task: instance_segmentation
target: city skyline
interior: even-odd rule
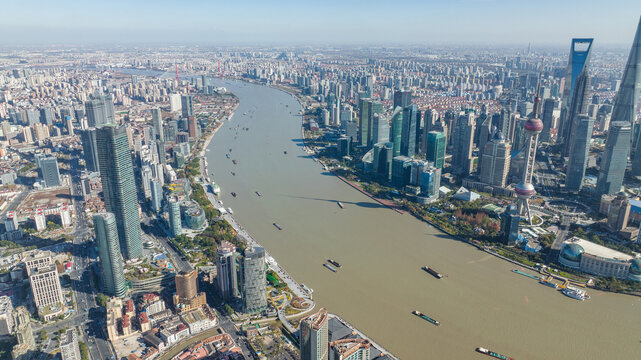
[[[627,21],[621,18],[620,13],[641,13],[641,4],[634,1],[620,1],[604,4],[594,1],[585,2],[571,1],[559,3],[546,0],[539,3],[540,12],[532,11],[532,4],[494,0],[460,0],[455,7],[451,3],[406,1],[396,2],[392,5],[360,1],[345,3],[332,1],[316,6],[281,0],[278,5],[249,1],[240,6],[236,4],[217,4],[191,0],[179,4],[166,1],[130,3],[116,0],[105,7],[73,0],[53,3],[38,1],[5,3],[6,18],[0,29],[4,34],[0,44],[124,44],[145,43],[168,44],[290,44],[303,45],[336,44],[399,44],[468,45],[472,44],[540,46],[565,45],[570,37],[594,37],[597,45],[627,46],[636,25],[636,17]],[[403,18],[404,27],[398,29],[380,25],[399,17]],[[73,15],[73,23],[59,20]]]

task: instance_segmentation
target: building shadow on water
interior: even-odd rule
[[[383,205],[376,202],[354,202],[346,201],[335,199],[328,199],[309,197],[298,196],[288,195],[283,196],[294,198],[316,201],[328,202],[337,204],[340,201],[344,205],[353,205],[364,208],[388,208]]]

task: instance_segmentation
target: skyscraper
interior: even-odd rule
[[[360,107],[359,138],[361,146],[373,147],[374,137],[373,139],[374,114],[382,114],[382,103],[378,101],[375,101],[369,98],[364,98],[359,101]]]
[[[552,98],[548,98],[543,101],[542,119],[544,127],[539,139],[543,142],[550,142],[550,131],[553,127],[554,115],[554,110],[556,106],[556,100]]]
[[[372,142],[375,144],[383,142],[388,142],[390,133],[390,129],[389,122],[386,117],[381,114],[373,114],[373,125],[372,127],[373,131],[372,138]]]
[[[158,213],[162,209],[162,205],[163,193],[162,185],[157,179],[153,179],[150,181],[151,197],[151,207],[154,212]]]
[[[399,156],[401,154],[402,140],[403,114],[403,109],[397,106],[391,116],[391,122],[390,141],[393,145],[393,157]]]
[[[122,258],[115,216],[111,213],[100,213],[93,216],[96,240],[98,244],[98,251],[100,259],[101,275],[103,290],[107,295],[120,297],[124,296],[127,290],[124,275]]]
[[[457,119],[454,131],[452,162],[452,166],[456,172],[465,176],[470,174],[473,169],[473,160],[472,156],[473,142],[473,137],[475,125],[474,111],[469,111],[464,114],[461,114]]]
[[[564,156],[569,156],[570,151],[574,148],[575,132],[578,125],[579,115],[587,113],[590,79],[586,68],[577,78],[569,108],[567,110],[567,122],[564,147]]]
[[[182,272],[175,277],[176,288],[176,292],[173,297],[174,306],[179,313],[189,311],[203,306],[206,302],[206,296],[204,292],[199,293],[197,284],[198,274],[197,270],[191,270],[193,271]]]
[[[403,108],[403,115],[401,135],[401,155],[412,157],[418,152],[418,136],[420,133],[420,112],[416,105],[410,105]]]
[[[325,308],[321,308],[318,312],[302,319],[300,323],[300,348],[301,360],[328,360],[328,313]]]
[[[151,110],[152,116],[152,122],[157,138],[163,141],[164,141],[164,137],[163,124],[161,109],[159,108],[154,108]]]
[[[245,250],[243,262],[243,287],[242,292],[243,312],[248,313],[257,313],[267,309],[267,298],[265,256],[265,250],[261,247],[252,247]]]
[[[115,112],[113,102],[113,96],[110,94],[105,95],[97,94],[94,99],[89,100],[85,102],[85,108],[87,119],[87,123],[89,127],[95,127],[107,124],[115,124]]]
[[[399,91],[395,91],[394,96],[393,108],[399,107],[404,108],[410,105],[411,105],[412,94],[410,91],[406,91],[398,90]]]
[[[126,127],[122,126],[107,125],[96,130],[96,139],[105,206],[106,211],[115,215],[120,243],[120,248],[126,260],[142,257],[142,245],[138,212],[137,193]]]
[[[239,297],[240,294],[237,270],[237,254],[233,245],[226,241],[222,241],[216,252],[216,261],[217,273],[218,287],[221,297],[227,300]]]
[[[174,237],[178,236],[182,234],[181,217],[180,210],[180,206],[178,202],[175,198],[170,198],[168,201],[168,215],[170,228],[172,236]]]
[[[483,159],[480,166],[480,181],[484,183],[499,187],[505,187],[506,181],[510,166],[511,154],[511,145],[504,138],[501,132],[499,130],[492,139],[486,143],[481,156]]]
[[[182,95],[181,98],[181,102],[182,116],[185,117],[193,116],[193,100],[191,95]]]
[[[379,181],[386,182],[390,181],[391,177],[391,170],[393,155],[393,143],[389,142],[384,143],[378,143],[374,145],[373,152],[373,171],[376,175]]]
[[[85,130],[80,130],[80,133],[84,156],[85,162],[85,167],[87,171],[94,172],[99,172],[99,164],[97,147],[96,138],[96,128],[89,128]]]
[[[442,132],[434,131],[428,131],[426,138],[426,160],[434,163],[434,166],[439,169],[443,169],[446,147],[446,140],[445,136]]]
[[[605,194],[609,195],[619,192],[622,186],[628,159],[628,153],[630,148],[631,128],[631,123],[624,121],[615,121],[610,124],[610,129],[606,141],[605,150],[602,155],[596,191],[599,196]]]
[[[559,134],[557,138],[557,142],[564,143],[568,142],[569,130],[571,118],[569,113],[569,109],[577,78],[588,66],[591,53],[591,46],[594,39],[588,38],[572,38],[571,47],[565,81],[565,86],[563,92],[561,121],[559,127]]]
[[[47,156],[39,159],[39,171],[42,178],[44,182],[45,187],[49,187],[60,186],[61,184],[60,176],[58,167],[57,158],[53,156]]]
[[[371,345],[368,340],[357,338],[345,338],[347,339],[342,339],[329,343],[334,360],[366,360],[370,359],[370,349]]]
[[[594,119],[584,114],[582,114],[577,116],[577,122],[574,134],[574,145],[570,152],[566,175],[566,190],[573,192],[577,192],[581,190],[586,168],[594,123]]]
[[[517,208],[514,204],[510,204],[506,209],[501,215],[501,231],[503,234],[503,239],[505,243],[509,246],[513,246],[515,244],[518,237],[520,217]]]
[[[612,113],[611,121],[624,121],[634,125],[635,117],[638,110],[638,105],[641,89],[641,17],[640,19],[635,36],[626,65],[620,87],[616,97]],[[641,176],[641,132],[639,132],[636,143],[636,148],[632,160],[632,176]]]

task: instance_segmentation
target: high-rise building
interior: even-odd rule
[[[401,154],[402,140],[403,118],[403,109],[397,106],[391,116],[391,128],[390,137],[389,141],[393,144],[393,157],[399,156]]]
[[[216,261],[218,285],[221,297],[227,300],[236,298],[240,296],[238,277],[237,254],[233,245],[227,241],[223,241],[218,248],[216,254]]]
[[[411,105],[412,94],[410,91],[406,91],[398,90],[399,91],[395,91],[394,96],[393,108],[399,107],[404,108]]]
[[[96,128],[89,128],[85,130],[80,130],[80,138],[82,141],[82,151],[85,156],[85,167],[87,171],[96,172],[100,171],[98,163],[98,150],[96,142]]]
[[[373,100],[369,98],[362,98],[359,102],[360,116],[359,127],[358,131],[361,146],[372,147],[373,145],[373,127],[374,123],[373,119],[375,114],[382,114],[382,103]]]
[[[182,234],[181,215],[179,202],[174,198],[170,198],[168,201],[168,216],[171,233],[173,237],[178,236]]]
[[[64,309],[64,299],[56,266],[51,259],[51,255],[34,255],[34,257],[25,261],[30,280],[34,302],[41,317],[48,320],[62,313]]]
[[[186,117],[193,116],[193,100],[191,95],[182,95],[181,98],[181,102],[182,116],[186,118]]]
[[[245,250],[243,262],[243,287],[242,291],[243,311],[246,313],[257,313],[267,309],[267,299],[265,255],[265,250],[261,247],[253,247]]]
[[[61,360],[81,360],[81,358],[78,341],[76,333],[74,329],[68,329],[60,336],[59,349],[60,347]]]
[[[13,334],[13,326],[14,322],[13,313],[13,307],[10,296],[0,296],[0,336],[8,336]]]
[[[408,157],[400,155],[402,156],[397,156],[392,159],[391,181],[393,186],[401,188],[408,184],[410,179],[411,173],[411,159]]]
[[[591,46],[594,39],[588,38],[573,38],[571,42],[571,46],[565,81],[565,85],[563,90],[562,103],[563,108],[559,128],[559,134],[557,138],[557,142],[564,143],[568,141],[569,131],[569,123],[572,119],[570,118],[568,109],[572,100],[571,98],[574,93],[574,89],[577,79],[582,72],[588,68],[591,51]]]
[[[421,178],[420,183],[421,193],[425,196],[433,198],[439,198],[439,193],[441,174],[442,169],[430,166],[425,167],[420,175]]]
[[[631,126],[629,122],[623,121],[615,121],[610,124],[610,129],[606,141],[605,150],[602,156],[597,183],[596,191],[599,196],[605,194],[609,195],[619,192],[621,189],[627,165],[628,153],[630,148]]]
[[[13,360],[23,360],[32,359],[41,353],[35,353],[36,346],[32,328],[30,323],[31,319],[30,313],[25,306],[20,306],[14,310],[14,317],[13,321],[17,343],[14,347],[11,354]]]
[[[376,175],[379,181],[386,182],[390,181],[391,177],[391,170],[393,155],[393,143],[389,142],[384,143],[378,143],[374,145],[373,162],[373,168],[372,170]]]
[[[519,229],[520,215],[518,212],[517,208],[514,204],[510,204],[506,209],[501,215],[501,231],[503,235],[503,239],[505,243],[509,246],[513,246],[515,244],[518,237]]]
[[[473,159],[472,155],[473,145],[473,137],[475,126],[474,112],[468,110],[468,112],[459,116],[456,122],[453,137],[454,137],[453,142],[452,165],[456,172],[463,175],[469,175],[473,170]]]
[[[420,132],[420,126],[421,114],[416,105],[410,105],[403,108],[403,112],[401,136],[401,145],[400,154],[405,156],[412,157],[418,153],[418,143]]]
[[[126,260],[142,257],[142,244],[138,212],[137,193],[126,127],[122,126],[106,125],[96,130],[96,139],[105,206],[105,210],[115,215],[118,228],[118,237],[120,241],[120,248]]]
[[[151,207],[154,212],[159,213],[162,208],[163,191],[162,184],[157,179],[153,179],[150,181],[151,199]]]
[[[325,308],[321,308],[318,312],[302,319],[300,323],[300,348],[301,360],[328,360],[328,313]]]
[[[53,115],[52,109],[48,107],[46,107],[40,109],[40,122],[45,125],[49,126],[53,125],[54,116]]]
[[[175,276],[176,290],[173,299],[175,308],[180,312],[189,311],[201,307],[206,304],[206,296],[204,292],[198,292],[197,282],[198,276],[197,270],[193,270],[188,272],[183,272]]]
[[[492,139],[494,133],[493,130],[492,117],[487,117],[486,115],[485,119],[479,116],[479,120],[483,119],[482,122],[477,128],[478,135],[477,146],[479,150],[479,154],[477,166],[479,170],[482,166],[483,157],[482,154],[486,144]],[[478,119],[477,124],[478,126]]]
[[[557,101],[552,98],[548,98],[543,100],[543,108],[542,119],[544,127],[542,132],[540,138],[542,142],[550,142],[550,131],[553,127],[554,117],[554,109],[555,111]]]
[[[579,117],[582,114],[587,114],[589,99],[588,100],[589,94],[590,78],[586,68],[577,78],[569,108],[567,110],[567,122],[564,147],[564,156],[569,156],[570,152],[574,147],[576,129],[578,125]]]
[[[511,145],[504,138],[501,132],[499,130],[490,141],[486,143],[484,148],[482,150],[482,157],[483,159],[480,166],[480,181],[484,183],[499,187],[505,187],[506,181],[510,166],[511,154]]]
[[[100,261],[102,285],[104,293],[108,295],[120,297],[124,296],[127,290],[124,275],[123,264],[115,216],[111,213],[101,213],[94,215],[93,219],[96,239]]]
[[[437,168],[442,169],[444,165],[445,154],[446,148],[446,140],[445,136],[443,132],[433,131],[428,131],[426,138],[426,160],[434,163],[434,166]]]
[[[194,116],[189,116],[187,122],[188,120],[188,131],[189,137],[194,138],[198,137],[199,135],[199,128],[196,117]]]
[[[174,93],[175,94],[171,94],[169,98],[170,102],[170,109],[171,113],[179,111],[182,109],[181,96],[180,94]]]
[[[39,171],[42,178],[44,182],[45,187],[49,187],[60,186],[61,184],[60,176],[58,167],[57,158],[53,156],[48,156],[40,158],[39,163]]]
[[[366,360],[370,359],[370,349],[371,345],[368,340],[357,338],[346,338],[329,343],[333,356],[333,360]]]
[[[607,221],[608,225],[612,230],[617,232],[622,230],[628,226],[629,217],[631,208],[631,206],[627,197],[624,193],[621,193],[616,196],[610,203],[608,210],[608,217]]]
[[[152,122],[157,138],[164,141],[164,137],[163,124],[161,109],[159,108],[154,108],[151,110],[152,116]]]
[[[382,114],[373,114],[373,123],[372,130],[373,128],[372,140],[374,144],[388,142],[390,133],[390,128],[388,119]]]
[[[612,113],[611,121],[624,121],[634,125],[635,117],[638,111],[639,101],[641,90],[641,17],[639,22],[624,72],[623,77],[615,101]],[[636,147],[632,159],[631,175],[635,176],[641,176],[641,130],[637,136]]]
[[[113,101],[113,95],[110,94],[106,95],[98,95],[94,98],[85,102],[85,110],[87,118],[87,123],[89,127],[95,127],[107,124],[115,124],[115,113]]]
[[[569,154],[569,158],[566,175],[566,190],[573,192],[577,192],[581,190],[585,173],[594,124],[594,119],[584,114],[582,114],[577,116],[577,123],[574,132],[574,144]]]

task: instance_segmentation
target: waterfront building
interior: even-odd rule
[[[519,235],[519,229],[520,215],[517,208],[514,204],[510,204],[506,209],[501,215],[501,231],[503,235],[503,242],[509,246],[515,245]]]
[[[420,186],[422,195],[432,198],[438,198],[439,196],[440,181],[442,169],[431,166],[427,166],[429,167],[424,168],[421,174]]]
[[[383,182],[387,182],[391,180],[392,163],[393,155],[393,143],[389,142],[384,143],[378,143],[374,145],[373,152],[373,162],[372,171],[376,174],[378,179]]]
[[[337,154],[339,157],[348,156],[350,155],[351,139],[351,138],[347,136],[343,136],[337,140]]]
[[[192,95],[188,95],[186,94],[181,96],[181,103],[182,117],[186,118],[194,115],[193,112],[193,100]]]
[[[252,247],[245,250],[243,261],[243,271],[242,292],[243,312],[248,313],[258,313],[267,309],[267,300],[266,275],[265,252],[264,248],[260,247]]]
[[[68,329],[60,336],[59,347],[61,356],[61,360],[81,360],[81,358],[78,341],[77,335],[75,329]]]
[[[333,357],[333,360],[370,360],[370,349],[371,345],[368,340],[357,338],[348,338],[335,341],[329,343]]]
[[[96,128],[89,128],[84,130],[80,130],[80,134],[84,156],[86,170],[92,172],[99,172],[99,166],[98,153],[96,139]]]
[[[446,138],[443,132],[435,131],[428,131],[426,138],[426,160],[432,162],[436,168],[442,169],[444,165],[445,154],[446,150]]]
[[[118,230],[118,237],[120,241],[120,248],[126,260],[142,257],[142,245],[140,225],[138,213],[137,193],[133,171],[133,167],[126,127],[122,126],[107,125],[96,130],[96,138],[105,207],[106,211],[115,214]]]
[[[360,118],[358,133],[359,133],[360,145],[366,147],[372,147],[374,139],[373,136],[374,115],[377,114],[381,115],[383,111],[381,102],[373,100],[369,98],[362,98],[359,100]]]
[[[393,145],[393,157],[399,156],[401,155],[402,141],[403,114],[403,109],[400,107],[396,107],[393,112],[391,116],[391,124],[390,141]]]
[[[469,175],[473,170],[473,159],[472,155],[473,145],[473,138],[475,126],[474,111],[467,111],[466,113],[459,116],[456,122],[453,137],[452,168],[453,166],[455,172],[464,176]]]
[[[605,277],[613,277],[619,279],[627,279],[637,281],[641,281],[641,260],[620,252],[577,237],[573,237],[563,242],[558,258],[558,262],[564,266],[582,271],[589,274]]]
[[[216,254],[217,279],[218,287],[221,298],[228,300],[240,297],[237,260],[238,256],[233,245],[227,241],[223,241],[218,248]]]
[[[45,187],[50,187],[61,186],[61,182],[60,177],[57,160],[56,156],[47,156],[39,158],[39,169],[40,175],[43,180]]]
[[[328,313],[325,308],[321,308],[317,313],[308,316],[302,319],[300,323],[300,348],[301,360],[328,360],[329,351],[328,346]]]
[[[401,133],[400,154],[411,158],[418,153],[418,143],[420,132],[420,126],[421,114],[416,105],[410,105],[403,108],[402,125]]]
[[[627,196],[623,193],[620,193],[610,201],[607,211],[607,221],[608,225],[613,231],[617,232],[622,230],[627,227],[631,209],[631,205]]]
[[[393,186],[401,188],[408,184],[410,179],[411,171],[411,158],[404,156],[397,156],[392,159],[391,181]]]
[[[615,121],[610,124],[610,130],[606,139],[605,150],[602,156],[596,188],[597,195],[618,193],[623,185],[623,181],[625,170],[627,166],[628,152],[630,148],[631,128],[630,123],[625,121]]]
[[[120,297],[124,296],[127,290],[124,274],[122,257],[121,253],[115,216],[111,213],[100,213],[93,216],[96,241],[98,245],[98,251],[100,259],[101,275],[103,291],[107,295]]]
[[[573,137],[574,139],[573,146],[570,150],[570,155],[567,167],[566,178],[566,189],[571,192],[578,192],[581,190],[585,174],[593,129],[594,123],[594,119],[584,114],[576,116],[577,121]]]
[[[511,154],[511,146],[504,138],[502,133],[499,130],[490,141],[486,143],[484,148],[482,150],[482,160],[480,167],[480,181],[487,184],[499,187],[505,187],[506,181],[510,166]]]

